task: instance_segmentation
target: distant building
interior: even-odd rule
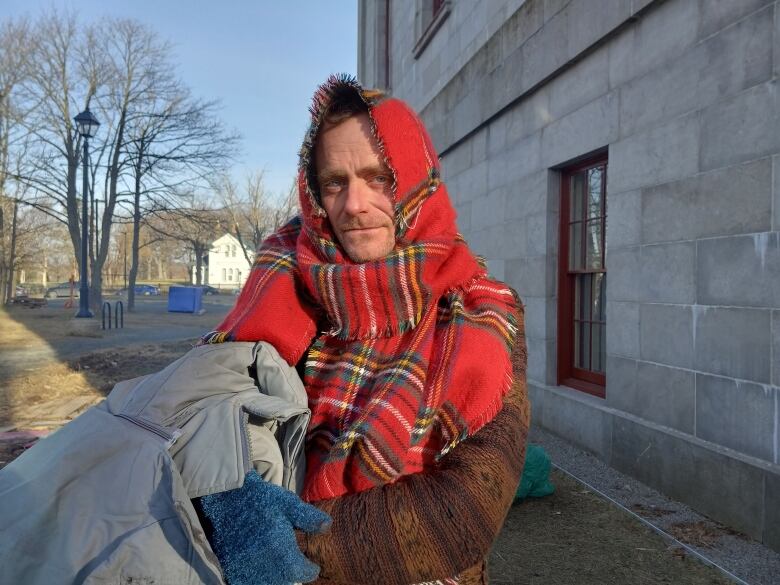
[[[607,463],[780,550],[780,146],[780,2],[769,0],[698,2],[691,0],[414,0],[359,0],[358,72],[364,85],[385,87],[421,112],[443,161],[443,175],[459,215],[459,225],[474,251],[486,257],[492,274],[514,287],[525,301],[533,422],[595,453]]]
[[[213,242],[204,265],[206,276],[204,284],[208,284],[217,288],[230,289],[242,287],[248,277],[251,266],[247,260],[237,238],[230,234],[225,234]],[[253,252],[249,251],[249,257],[252,258]]]

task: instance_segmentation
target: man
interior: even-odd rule
[[[300,549],[320,567],[322,583],[485,583],[487,576],[484,559],[504,519],[520,477],[528,423],[522,307],[507,285],[491,280],[456,230],[454,210],[439,176],[439,161],[420,119],[402,102],[362,88],[351,78],[333,77],[315,93],[310,129],[301,152],[299,183],[301,215],[265,242],[235,308],[206,341],[263,340],[273,344],[290,364],[298,364],[313,413],[307,436],[307,474],[301,497],[332,516],[332,530],[322,535],[299,534]]]

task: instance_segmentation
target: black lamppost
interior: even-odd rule
[[[87,277],[88,224],[89,220],[88,213],[88,139],[94,136],[100,124],[88,108],[83,112],[79,114],[74,118],[79,133],[83,139],[83,186],[82,209],[81,262],[80,306],[76,318],[90,318],[94,315],[89,308],[89,293]]]

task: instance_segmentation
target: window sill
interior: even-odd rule
[[[416,60],[422,53],[443,23],[449,15],[451,11],[451,0],[444,0],[440,8],[436,14],[418,39],[413,49],[413,55]]]
[[[605,399],[605,387],[591,382],[574,378],[567,378],[559,382],[559,386],[563,386],[589,394],[598,398]]]
[[[590,406],[604,410],[615,410],[609,405],[607,405],[606,399],[582,391],[574,388],[564,383],[560,385],[552,385],[540,383],[530,380],[528,382],[529,386],[533,386],[538,390],[552,393],[564,398],[586,404]]]

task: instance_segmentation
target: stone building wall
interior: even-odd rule
[[[379,72],[364,60],[359,67],[363,83],[374,85],[378,74],[388,75],[390,90],[420,110],[443,161],[443,173],[459,215],[459,226],[473,249],[487,258],[492,274],[514,287],[525,301],[533,421],[585,447],[615,467],[780,550],[780,127],[778,80],[780,68],[780,4],[775,0],[524,0],[480,2],[449,0],[447,17],[415,58],[420,16],[426,0],[412,2],[360,0],[364,16],[379,2],[390,9],[389,72]],[[600,399],[557,384],[557,318],[560,168],[595,152],[608,153],[606,252],[607,284],[607,339],[606,398]],[[361,47],[372,37],[362,28]]]

